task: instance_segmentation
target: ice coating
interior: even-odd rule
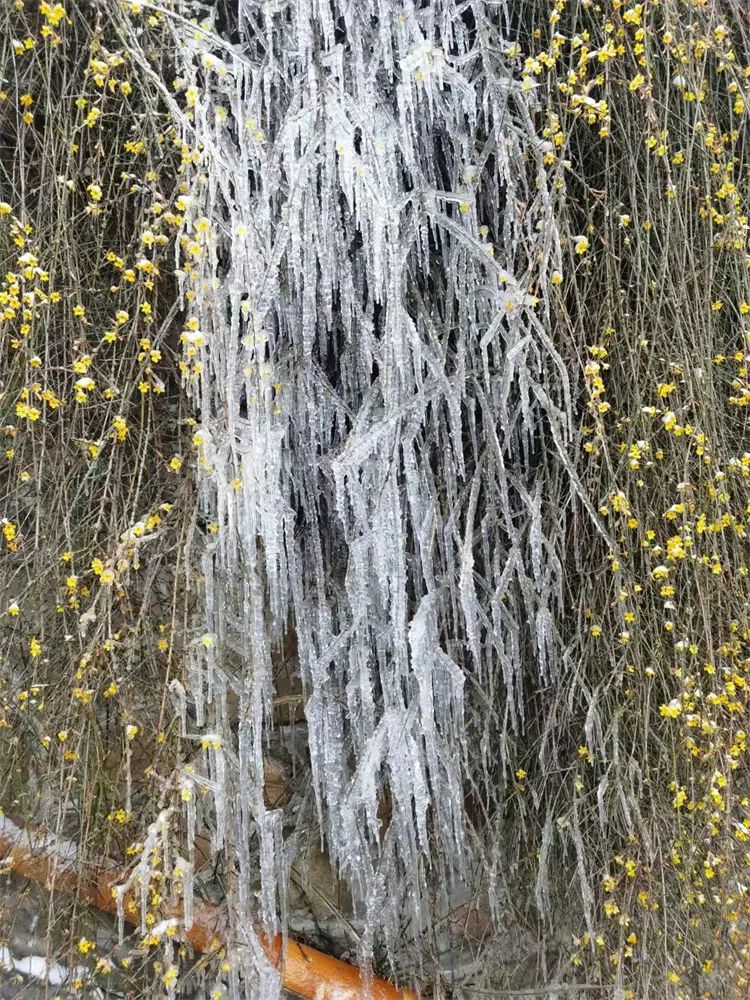
[[[200,153],[185,211],[177,262],[186,315],[187,386],[199,418],[195,433],[202,517],[217,528],[204,534],[200,562],[202,605],[184,688],[172,686],[181,721],[215,736],[223,748],[207,750],[205,774],[213,789],[215,848],[224,847],[238,881],[230,913],[236,928],[283,926],[281,897],[286,877],[281,814],[263,801],[263,751],[273,724],[273,656],[289,629],[295,630],[308,730],[309,761],[322,844],[352,894],[356,920],[363,921],[360,959],[367,962],[378,939],[392,958],[431,936],[431,900],[463,882],[479,859],[492,870],[491,845],[467,837],[466,782],[505,765],[505,746],[524,721],[524,676],[554,679],[560,668],[561,551],[566,505],[577,488],[566,453],[571,424],[568,374],[547,332],[549,274],[561,264],[552,190],[529,111],[535,95],[521,91],[506,58],[508,31],[502,4],[473,2],[471,24],[453,0],[427,4],[304,0],[287,5],[241,0],[232,19],[217,15],[190,32],[178,19],[181,89],[170,99],[182,114],[183,140]],[[268,990],[271,976],[250,940],[243,943],[236,972]],[[234,721],[218,692],[231,692],[240,706]],[[195,800],[184,796],[188,826],[195,826]],[[200,9],[188,1],[176,5],[187,19]]]

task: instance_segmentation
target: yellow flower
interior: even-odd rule
[[[583,255],[590,249],[590,242],[586,236],[579,236],[575,238],[574,245],[574,250],[577,255]]]
[[[47,2],[41,2],[39,8],[41,13],[53,26],[57,27],[66,16],[66,10],[60,2],[53,5]]]
[[[128,427],[125,418],[118,414],[113,421],[113,436],[119,441],[124,441],[128,435]]]
[[[17,402],[15,409],[16,415],[20,418],[25,418],[33,422],[39,419],[41,412],[37,407],[30,406],[24,402]]]
[[[662,704],[659,710],[661,716],[669,718],[678,718],[682,713],[682,703],[677,699],[673,699],[667,704]]]
[[[37,658],[41,655],[42,651],[42,645],[36,637],[32,637],[29,644],[29,652],[32,658]]]

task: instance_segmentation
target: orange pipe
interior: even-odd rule
[[[115,914],[117,909],[113,888],[127,879],[127,873],[110,861],[99,871],[83,877],[70,861],[74,847],[40,831],[29,831],[17,827],[0,814],[0,851],[4,856],[2,864],[21,875],[47,887],[71,894],[102,911]],[[418,1000],[411,990],[402,990],[383,979],[372,979],[366,992],[365,979],[357,967],[290,939],[284,950],[281,935],[271,938],[259,933],[259,940],[271,962],[281,968],[283,987],[306,1000],[404,1000]],[[183,934],[195,951],[206,952],[223,943],[225,927],[222,911],[216,906],[196,899],[193,909],[193,925]],[[131,891],[124,898],[125,919],[132,924],[139,924],[139,908],[127,905],[134,899]],[[182,917],[182,907],[168,910],[170,916]]]

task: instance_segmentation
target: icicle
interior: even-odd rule
[[[182,891],[183,911],[183,922],[185,931],[189,931],[193,924],[194,877],[194,869],[192,863],[179,856],[175,859],[174,874],[181,884]]]
[[[226,820],[226,798],[225,761],[220,738],[209,733],[202,741],[203,748],[209,748],[209,760],[211,764],[212,789],[214,794],[215,826],[212,831],[212,849],[215,853],[223,848]]]
[[[189,854],[191,863],[194,863],[195,840],[196,824],[196,810],[195,789],[193,781],[187,776],[183,774],[180,783],[181,798],[185,805],[187,820],[187,837]]]
[[[126,891],[126,886],[122,885],[117,885],[112,890],[115,898],[118,934],[118,942],[121,946],[124,941],[124,924],[125,920],[124,905],[124,900]]]
[[[146,920],[148,908],[148,897],[151,874],[151,854],[163,840],[167,826],[167,822],[171,814],[171,809],[164,809],[153,823],[149,826],[144,844],[141,850],[140,859],[135,870],[136,880],[139,884],[140,896],[140,933],[147,934],[147,924]]]
[[[187,714],[187,701],[185,689],[178,679],[175,678],[170,682],[169,689],[173,697],[180,720],[180,733],[184,738],[187,734],[186,724]]]
[[[126,789],[126,795],[125,810],[129,815],[132,811],[132,782],[131,759],[132,753],[130,741],[126,736],[125,745],[125,767]]]

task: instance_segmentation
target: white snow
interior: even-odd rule
[[[25,976],[45,981],[52,986],[61,986],[71,979],[84,978],[88,975],[88,969],[84,967],[77,967],[69,968],[58,963],[48,961],[43,957],[34,955],[15,958],[6,946],[0,946],[0,966],[9,971],[13,971]]]

